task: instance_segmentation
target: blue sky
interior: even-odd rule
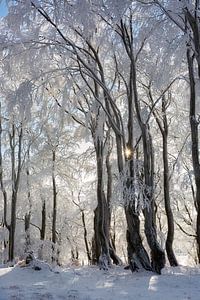
[[[0,16],[5,16],[6,15],[8,10],[7,11],[7,7],[5,1],[6,0],[2,0],[4,1],[1,1],[0,6]]]

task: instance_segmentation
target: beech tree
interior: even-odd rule
[[[11,169],[11,200],[10,221],[10,225],[9,223],[7,214],[8,208],[8,198],[4,183],[3,169],[4,169],[3,163],[2,152],[2,146],[0,147],[1,177],[0,175],[1,185],[1,190],[3,194],[4,202],[4,213],[3,222],[9,233],[9,242],[8,259],[11,263],[14,259],[14,251],[15,239],[16,221],[16,217],[17,199],[20,181],[20,177],[22,169],[23,157],[22,149],[23,137],[23,124],[16,125],[14,118],[10,117],[14,120],[9,120],[11,123],[11,127],[8,134],[9,138],[10,155]],[[0,126],[1,136],[2,140],[2,123]],[[16,167],[16,152],[17,153],[18,163]],[[2,121],[2,115],[1,118]]]
[[[196,238],[197,244],[197,251],[199,262],[200,260],[200,203],[200,169],[198,143],[199,138],[198,133],[198,122],[196,108],[196,102],[197,92],[195,84],[196,80],[195,77],[197,73],[198,79],[200,73],[199,48],[199,20],[198,16],[199,12],[199,1],[195,1],[191,3],[183,1],[179,1],[173,9],[173,13],[171,13],[170,9],[175,3],[170,1],[166,6],[162,1],[157,1],[153,1],[177,28],[183,34],[187,34],[187,40],[185,43],[185,51],[187,59],[188,66],[188,70],[190,85],[190,111],[189,115],[191,131],[192,151],[192,159],[194,172],[194,176],[196,189],[196,193],[195,200],[197,212],[196,232],[197,236]],[[195,68],[194,61],[196,62],[198,68]],[[148,0],[143,2],[148,4]]]
[[[77,261],[82,255],[90,261],[98,262],[101,268],[107,269],[112,262],[119,264],[122,260],[115,254],[121,247],[120,243],[114,245],[111,230],[114,222],[112,212],[114,206],[123,206],[124,216],[120,218],[126,221],[127,228],[118,226],[117,235],[126,235],[127,245],[128,267],[133,271],[142,268],[160,273],[165,264],[165,255],[158,238],[158,228],[168,228],[168,233],[163,232],[167,253],[171,265],[178,265],[172,247],[174,235],[174,220],[180,230],[184,218],[177,218],[177,210],[184,206],[179,196],[173,195],[173,184],[168,181],[173,177],[173,182],[183,178],[183,169],[191,174],[191,163],[189,159],[185,162],[179,158],[187,154],[186,145],[176,147],[169,142],[172,132],[182,138],[180,131],[174,129],[178,121],[170,118],[173,108],[167,106],[166,98],[173,84],[173,97],[175,105],[179,102],[184,106],[187,93],[186,62],[189,67],[191,98],[190,117],[193,149],[192,153],[196,187],[198,186],[198,117],[196,112],[198,52],[198,3],[194,6],[182,6],[182,0],[176,7],[177,13],[170,9],[174,1],[117,1],[107,0],[102,3],[86,1],[17,1],[9,0],[10,10],[2,25],[1,69],[2,73],[1,93],[5,96],[5,106],[9,107],[10,91],[8,87],[11,82],[12,98],[16,112],[26,110],[22,119],[16,113],[9,129],[10,135],[6,134],[4,127],[11,119],[7,114],[1,118],[1,143],[5,143],[10,136],[10,142],[7,146],[11,154],[11,163],[6,171],[3,159],[4,145],[0,147],[2,153],[0,157],[1,170],[0,177],[2,194],[4,201],[4,226],[10,229],[6,211],[8,199],[5,172],[10,173],[14,183],[11,189],[16,197],[21,192],[20,201],[13,201],[13,216],[12,237],[16,235],[16,208],[20,210],[17,221],[25,222],[26,251],[37,246],[31,241],[41,239],[40,258],[45,258],[45,251],[56,261],[70,257]],[[80,193],[80,179],[86,187],[88,176],[96,183],[87,188],[87,193]],[[186,32],[188,37],[187,44],[187,62],[181,58],[184,49]],[[87,148],[85,140],[90,143],[91,152],[85,156],[80,154]],[[89,170],[81,170],[85,157],[88,159]],[[198,213],[198,187],[196,189],[195,203]],[[184,85],[181,92],[178,86],[184,78]],[[192,174],[188,185],[193,190]],[[180,174],[175,172],[176,165],[180,165]],[[94,209],[94,226],[91,226],[92,213]],[[52,253],[52,246],[58,249],[58,253]],[[185,119],[181,115],[180,120],[187,126]],[[191,217],[185,208],[186,219]],[[24,178],[26,178],[26,194],[24,190]],[[30,138],[30,130],[34,133],[34,138]],[[167,217],[167,226],[165,227],[165,213]],[[26,211],[21,210],[26,202]],[[94,235],[92,248],[90,239]],[[199,229],[197,224],[197,243]],[[81,195],[78,199],[72,195]],[[155,223],[159,218],[159,226]],[[178,13],[183,18],[179,20]],[[83,171],[85,178],[81,178]]]

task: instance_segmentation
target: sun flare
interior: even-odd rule
[[[131,149],[127,147],[125,149],[125,157],[128,159],[131,157],[132,153]]]

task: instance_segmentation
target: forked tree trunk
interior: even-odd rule
[[[121,19],[121,25],[122,26],[118,27],[120,37],[121,37],[125,47],[126,52],[130,60],[130,75],[128,85],[129,89],[128,90],[129,99],[128,103],[130,107],[129,108],[129,114],[133,114],[133,103],[135,107],[137,120],[139,124],[141,130],[143,146],[144,168],[144,182],[145,186],[144,193],[144,197],[148,207],[146,206],[143,211],[145,219],[145,233],[149,245],[151,250],[151,265],[154,270],[159,273],[164,266],[165,262],[165,256],[163,251],[158,243],[156,234],[156,230],[154,222],[155,217],[154,213],[153,182],[153,169],[152,171],[153,162],[152,145],[151,141],[148,127],[142,119],[141,114],[140,106],[138,96],[136,80],[136,70],[134,52],[134,46],[133,27],[132,17],[130,14],[130,21],[127,26]],[[132,136],[133,127],[129,131],[129,136],[131,142]],[[129,143],[130,150],[132,151],[133,143]],[[129,122],[128,128],[134,124]]]
[[[79,208],[81,215],[82,222],[83,228],[83,234],[85,246],[85,248],[88,260],[88,262],[89,266],[92,262],[92,258],[90,246],[88,240],[88,234],[86,224],[85,217],[85,213],[83,208],[81,208],[81,205],[75,202],[76,201],[72,200],[75,205]],[[78,198],[80,204],[80,191],[78,197]]]
[[[165,246],[166,244],[166,250],[168,259],[171,266],[178,266],[178,263],[175,255],[173,250],[174,232],[174,220],[173,213],[171,207],[170,194],[169,173],[168,152],[168,123],[166,111],[167,107],[167,103],[164,95],[163,94],[162,99],[162,116],[159,117],[156,112],[153,112],[155,119],[157,123],[162,136],[163,152],[163,176],[164,180],[163,184],[164,190],[164,197],[165,209],[167,220],[167,236]],[[151,93],[149,89],[149,95],[153,106],[153,99]]]
[[[141,127],[143,144],[144,168],[144,182],[145,186],[144,195],[146,205],[143,211],[145,219],[145,233],[149,246],[151,250],[151,263],[153,270],[160,274],[162,269],[165,265],[165,255],[158,242],[157,237],[154,214],[154,187],[152,157],[152,151],[153,153],[151,138],[149,131],[148,126],[141,121],[141,116],[138,115],[140,122],[139,122]]]
[[[110,231],[111,221],[111,207],[112,183],[112,175],[110,161],[110,155],[111,151],[109,149],[106,158],[107,183],[107,196],[104,191],[103,174],[103,164],[104,162],[103,157],[103,153],[104,147],[103,143],[98,140],[95,147],[96,148],[97,166],[97,172],[98,176],[97,183],[97,193],[98,205],[94,212],[94,237],[92,243],[92,263],[96,263],[99,262],[101,268],[105,261],[107,266],[103,266],[103,268],[107,268],[111,263],[111,258],[114,264],[121,264],[122,262],[120,258],[117,255],[111,241]]]
[[[133,52],[131,52],[131,61],[132,81],[132,85],[134,96],[134,100],[137,118],[141,131],[143,146],[144,171],[144,185],[145,183],[144,195],[146,206],[144,209],[145,225],[145,233],[149,246],[151,250],[151,263],[153,270],[160,274],[162,269],[165,264],[165,255],[158,242],[157,237],[154,214],[154,195],[153,197],[154,189],[154,180],[153,175],[154,177],[153,152],[152,143],[148,125],[143,122],[141,115],[141,111],[138,96],[137,90],[136,75],[136,69],[134,57]]]
[[[131,198],[125,206],[125,212],[127,224],[127,232],[126,236],[127,240],[128,260],[130,268],[132,272],[142,267],[146,270],[152,270],[151,264],[149,258],[149,256],[143,245],[142,240],[140,233],[140,226],[139,211],[137,211],[136,205],[135,200],[136,202],[136,196],[134,187],[134,183],[135,169],[133,161],[133,155],[132,142],[129,134],[129,140],[127,145],[130,152],[130,157],[126,157],[126,164],[128,164],[129,170],[128,178],[126,184],[127,188],[132,192]]]
[[[129,149],[130,153],[130,157],[125,157],[126,162],[124,163],[128,164],[128,174],[126,174],[128,179],[124,182],[125,190],[131,188],[132,192],[132,200],[128,203],[124,192],[124,198],[125,206],[124,206],[127,225],[127,235],[126,233],[127,244],[128,260],[129,266],[132,272],[140,268],[144,268],[146,270],[152,270],[151,265],[148,254],[145,249],[143,245],[142,240],[140,233],[140,222],[139,215],[135,208],[135,197],[133,185],[134,185],[134,177],[133,154],[133,139],[132,134],[133,136],[132,129],[133,123],[132,108],[130,107],[128,131],[129,139],[127,145],[128,150]],[[123,175],[125,171],[124,169],[123,156],[125,154],[122,146],[123,144],[122,140],[120,136],[116,134],[117,153],[119,174]],[[131,99],[128,100],[131,101]]]
[[[145,249],[142,243],[142,239],[140,233],[140,222],[138,214],[134,211],[133,205],[129,204],[125,209],[127,224],[127,237],[126,235],[127,240],[128,260],[129,265],[132,272],[142,267],[146,270],[152,270],[151,265],[148,254]]]

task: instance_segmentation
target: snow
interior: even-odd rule
[[[22,268],[16,266],[12,268],[0,268],[0,300],[7,300],[11,299],[20,300],[24,299],[27,300],[65,299],[72,300],[109,300],[113,299],[118,300],[128,299],[169,300],[188,300],[186,299],[196,300],[200,300],[200,269],[196,267],[189,267],[165,268],[162,275],[157,275],[151,272],[144,272],[132,273],[128,270],[124,270],[123,267],[114,267],[105,272],[100,270],[96,267],[65,268],[55,271],[48,268],[44,268],[40,271],[36,271],[29,267]]]

